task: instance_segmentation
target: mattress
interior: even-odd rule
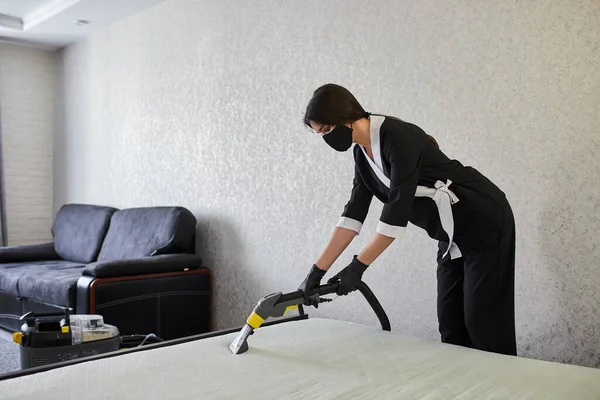
[[[600,370],[596,369],[493,354],[424,340],[353,323],[324,319],[308,319],[260,328],[249,339],[250,351],[240,355],[232,355],[227,348],[236,334],[230,334],[82,363],[25,376],[0,381],[0,400],[46,399],[74,400],[111,399],[394,399],[511,399],[600,399]]]

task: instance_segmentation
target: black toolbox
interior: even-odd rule
[[[20,351],[21,369],[25,369],[99,354],[119,350],[120,346],[119,330],[114,326],[105,324],[101,315],[70,315],[70,310],[65,308],[64,313],[50,314],[37,314],[31,312],[20,317],[24,322],[20,331],[13,333],[13,341],[19,345]]]

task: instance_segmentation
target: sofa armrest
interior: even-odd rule
[[[8,263],[31,262],[36,261],[59,260],[60,258],[56,252],[54,247],[54,243],[46,243],[42,244],[17,246],[0,247],[0,263]]]
[[[124,259],[109,261],[103,261],[91,263],[86,266],[83,271],[83,275],[87,275],[102,278],[129,276],[182,271],[187,269],[191,270],[200,268],[202,264],[202,260],[199,256],[192,254],[170,254],[132,259]]]

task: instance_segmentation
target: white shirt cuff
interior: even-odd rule
[[[402,238],[404,235],[407,227],[389,225],[379,220],[376,231],[381,234],[385,236],[391,237],[395,239]]]
[[[363,224],[359,221],[349,218],[345,217],[341,217],[337,224],[338,227],[340,227],[354,231],[358,234],[360,233]]]

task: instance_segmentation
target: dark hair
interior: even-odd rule
[[[312,97],[307,106],[304,118],[304,124],[311,128],[310,121],[314,121],[326,125],[337,126],[356,121],[368,115],[366,112],[350,91],[343,87],[335,84],[330,83],[322,86],[315,90]],[[439,144],[431,135],[426,134],[433,145],[439,150]],[[394,118],[400,120],[399,118]]]
[[[314,121],[326,125],[337,126],[353,122],[366,116],[366,112],[350,91],[341,86],[329,83],[322,86],[315,90],[312,97],[307,106],[304,118],[304,124],[310,127],[310,121]]]

